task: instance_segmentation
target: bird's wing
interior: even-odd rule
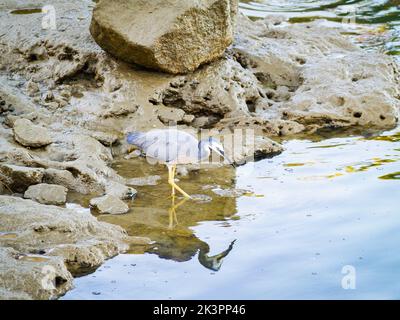
[[[198,140],[193,136],[183,131],[172,129],[156,129],[145,133],[130,133],[128,136],[128,142],[140,148],[148,156],[163,162],[175,162],[179,163],[179,159],[189,159],[193,158],[193,161],[197,159],[198,149]]]

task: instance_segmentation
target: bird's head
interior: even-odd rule
[[[210,137],[206,139],[200,141],[200,146],[204,148],[207,148],[221,156],[230,164],[233,166],[235,166],[233,161],[230,160],[225,154],[224,148],[223,148],[222,144],[218,140],[213,137]]]

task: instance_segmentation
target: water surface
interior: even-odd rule
[[[128,215],[116,217],[103,216],[99,219],[121,224],[133,235],[148,235],[158,242],[152,246],[131,251],[110,260],[93,274],[75,280],[76,288],[66,295],[66,299],[267,299],[400,298],[400,257],[398,253],[400,220],[398,201],[400,194],[400,131],[391,131],[378,136],[301,140],[294,140],[283,143],[287,151],[278,156],[239,167],[235,172],[228,168],[202,171],[181,179],[180,185],[192,193],[207,193],[214,199],[209,203],[186,202],[176,209],[177,226],[169,220],[171,201],[168,197],[169,187],[161,181],[158,186],[138,188],[141,194]],[[211,188],[216,184],[224,188],[240,188],[254,193],[235,198],[217,196]],[[355,268],[356,289],[343,289],[342,282],[347,266]],[[223,259],[219,271],[212,270],[209,258],[228,249],[233,240],[237,240]],[[162,173],[161,168],[144,166],[146,172],[130,172],[131,177],[146,174]],[[120,163],[122,172],[126,164]]]
[[[240,6],[242,12],[254,19],[261,18],[271,15],[279,15],[288,18],[290,22],[306,22],[321,19],[325,19],[341,26],[346,33],[357,31],[356,36],[354,40],[363,47],[377,49],[388,54],[399,56],[400,52],[400,0],[301,0],[297,1],[289,0],[242,0]]]

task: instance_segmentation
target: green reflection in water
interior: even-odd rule
[[[400,180],[400,172],[396,172],[394,173],[393,173],[381,176],[380,178],[379,176],[379,179],[388,180]]]
[[[373,140],[381,141],[394,142],[399,142],[400,140],[400,132],[396,133],[392,135],[389,135],[379,136],[371,138]]]
[[[310,22],[319,19],[324,19],[336,23],[341,23],[344,18],[354,18],[360,29],[354,35],[364,34],[369,36],[366,38],[362,37],[362,39],[354,38],[355,41],[365,48],[375,48],[382,49],[385,53],[396,56],[400,54],[400,1],[396,0],[377,1],[369,0],[344,0],[340,1],[330,0],[325,1],[311,0],[302,0],[298,1],[288,0],[245,0],[241,2],[241,9],[249,16],[254,19],[263,17],[269,15],[283,15],[292,23],[299,23]],[[352,31],[344,28],[344,34],[352,35]],[[365,27],[369,25],[372,27],[362,31],[361,26]]]
[[[374,158],[376,159],[372,159],[369,163],[365,165],[361,165],[357,167],[355,166],[347,166],[344,170],[348,173],[359,172],[363,172],[369,170],[370,168],[379,167],[385,164],[396,162],[398,160],[390,159],[382,159]]]
[[[33,14],[38,13],[42,13],[42,9],[40,8],[27,8],[25,9],[20,9],[14,10],[9,13],[19,15]]]

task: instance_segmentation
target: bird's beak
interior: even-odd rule
[[[226,156],[224,150],[216,146],[210,146],[211,151],[212,150],[224,158],[232,167],[236,168],[236,166],[234,162]]]

